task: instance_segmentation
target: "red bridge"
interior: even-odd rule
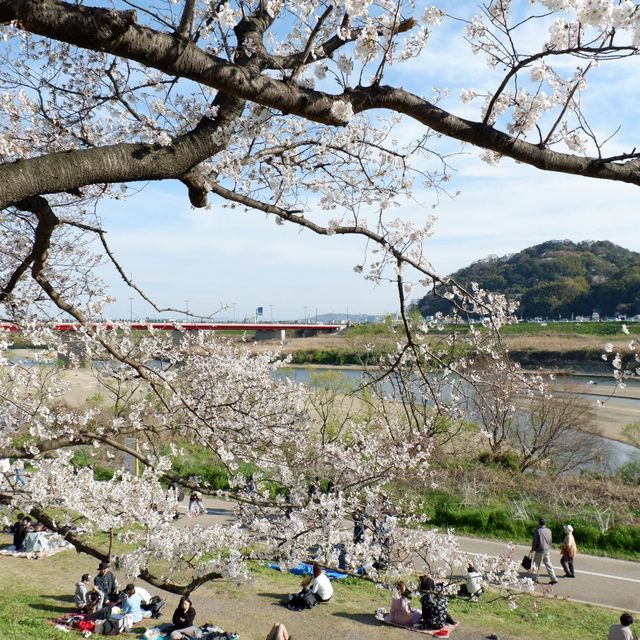
[[[169,322],[118,322],[90,323],[88,326],[95,330],[101,328],[109,330],[128,328],[135,330],[145,330],[154,329],[158,330],[197,331],[203,330],[210,331],[253,331],[260,332],[291,331],[306,333],[333,332],[345,328],[344,324],[279,323],[181,323],[173,321]],[[55,323],[50,325],[53,330],[60,331],[78,331],[83,325],[79,323]],[[12,323],[0,323],[0,330],[9,331],[20,331],[20,327]]]

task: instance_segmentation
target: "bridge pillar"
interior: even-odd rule
[[[279,339],[284,344],[286,336],[286,331],[283,329],[280,330],[276,329],[268,330],[258,329],[255,333],[255,340],[258,341],[275,339]]]
[[[91,363],[86,347],[82,339],[78,337],[77,332],[72,330],[61,331],[60,339],[64,346],[64,351],[59,351],[57,355],[59,366],[67,368],[71,365],[71,359],[75,356],[81,367],[89,367]]]
[[[179,346],[182,342],[184,338],[184,332],[182,331],[176,330],[172,330],[172,342],[175,346]]]

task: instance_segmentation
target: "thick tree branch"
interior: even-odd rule
[[[70,437],[65,436],[44,441],[40,441],[36,444],[31,443],[27,446],[23,447],[0,447],[0,458],[36,459],[46,453],[59,450],[64,448],[92,444],[93,440],[90,436],[80,433]]]
[[[59,222],[45,198],[40,196],[33,196],[20,201],[15,205],[19,210],[32,212],[37,217],[38,223],[35,231],[33,244],[30,252],[18,266],[0,292],[0,302],[4,302],[14,289],[20,279],[32,265],[44,263],[51,241],[51,237],[56,226]]]
[[[87,554],[101,561],[109,562],[112,558],[109,553],[104,551],[84,538],[73,527],[60,524],[44,510],[34,506],[29,513],[50,530],[60,535],[74,547],[76,551]],[[153,586],[175,594],[188,594],[209,581],[223,578],[222,574],[214,571],[195,577],[188,582],[182,584],[171,582],[145,568],[139,572],[139,577]],[[0,494],[0,504],[9,506],[12,502],[12,496]]]
[[[241,100],[247,100],[313,121],[331,125],[346,124],[334,114],[336,101],[350,102],[355,113],[378,109],[387,109],[404,114],[440,133],[544,170],[573,174],[640,185],[640,173],[634,163],[612,162],[553,151],[515,138],[488,125],[460,118],[407,91],[387,86],[359,87],[337,96],[307,89],[261,74],[259,69],[250,64],[238,65],[207,54],[192,43],[133,23],[131,12],[122,13],[95,8],[91,9],[52,0],[0,0],[0,23],[16,20],[21,27],[34,33],[90,49],[103,51],[135,61],[173,76],[183,77],[225,92]],[[123,144],[97,149],[56,154],[21,161],[0,167],[0,208],[31,195],[67,190],[94,183],[171,178],[182,176],[194,166],[215,152],[206,124],[202,123],[196,130],[178,138],[169,146]],[[219,118],[224,116],[224,110],[219,110]]]
[[[243,111],[244,101],[220,93],[213,102],[219,111],[214,119],[203,118],[193,130],[174,139],[170,145],[150,144],[118,144],[89,149],[49,154],[0,166],[0,209],[34,195],[67,191],[91,184],[154,180],[173,178],[178,179],[195,166],[223,149],[228,142],[228,136],[213,136],[226,130]]]

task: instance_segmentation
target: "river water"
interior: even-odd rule
[[[287,377],[297,382],[312,386],[321,386],[326,383],[326,376],[342,378],[352,388],[357,388],[366,381],[365,370],[356,368],[326,367],[287,367],[279,370],[277,376]],[[592,436],[594,440],[594,448],[601,449],[602,459],[607,461],[608,471],[613,472],[626,463],[632,461],[640,461],[640,449],[618,441],[600,436]],[[579,375],[562,376],[562,380],[572,385],[585,400],[595,403],[599,397],[603,399],[609,398],[615,389],[615,381],[611,378]],[[633,380],[627,385],[629,389],[638,392],[638,397],[627,397],[623,398],[614,396],[609,402],[616,405],[630,408],[638,412],[638,421],[640,421],[640,380]],[[37,363],[29,357],[20,356],[13,358],[14,362],[29,366],[43,363]],[[391,392],[391,386],[387,383],[386,390],[383,386],[384,392]],[[98,363],[94,362],[93,367]]]
[[[356,388],[366,382],[366,376],[364,370],[355,368],[325,367],[320,368],[312,367],[288,367],[282,369],[280,374],[298,382],[313,386],[321,386],[326,383],[326,377],[342,377],[351,388]],[[594,447],[601,451],[602,459],[607,461],[609,471],[614,472],[627,462],[635,461],[640,462],[640,449],[619,441],[600,436],[592,436],[594,443]],[[577,375],[562,375],[561,380],[574,387],[581,397],[588,402],[596,403],[598,398],[609,398],[616,388],[615,381],[611,378]],[[625,398],[614,397],[610,402],[629,407],[638,411],[638,419],[640,422],[640,398],[625,397]],[[627,386],[631,390],[640,391],[640,380],[631,380]],[[391,393],[391,386],[387,384],[385,391]]]

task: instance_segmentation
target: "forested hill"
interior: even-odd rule
[[[568,317],[580,315],[589,316],[596,311],[603,317],[613,316],[617,313],[632,316],[640,313],[640,253],[633,252],[607,241],[587,241],[576,243],[567,240],[559,241],[554,240],[530,247],[516,254],[501,257],[490,256],[450,275],[459,283],[468,287],[470,282],[477,282],[484,289],[505,294],[520,301],[519,317],[527,318],[540,317],[547,318]],[[423,316],[433,315],[438,311],[447,314],[451,309],[450,303],[430,293],[416,303]]]

